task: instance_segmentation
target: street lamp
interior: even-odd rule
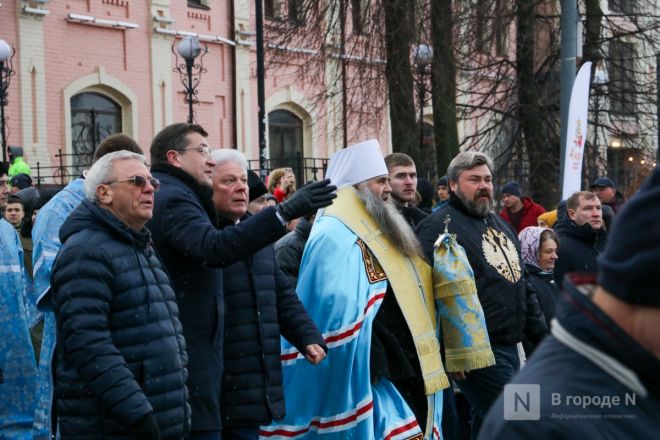
[[[172,51],[175,55],[176,59],[176,66],[173,71],[178,72],[182,83],[184,87],[186,96],[184,100],[188,105],[188,123],[193,123],[193,104],[198,104],[199,100],[197,99],[198,87],[201,79],[201,75],[207,71],[203,66],[202,58],[209,51],[207,46],[201,47],[198,36],[184,36],[176,47],[176,53],[174,49],[174,43],[172,46]],[[185,63],[180,64],[177,54],[182,57]],[[195,63],[195,60],[200,54],[199,63]]]
[[[427,68],[431,63],[433,59],[433,50],[431,46],[424,44],[420,44],[413,47],[413,61],[417,68],[418,78],[418,88],[419,109],[420,113],[419,120],[419,144],[420,154],[424,155],[424,109],[426,93],[425,83],[425,79]]]
[[[15,52],[12,47],[10,47],[8,43],[0,39],[0,126],[2,146],[2,154],[3,162],[7,162],[7,149],[6,128],[5,107],[7,103],[8,90],[10,82],[10,79],[15,73],[12,67],[12,59]]]

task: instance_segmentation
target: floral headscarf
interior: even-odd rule
[[[523,261],[536,266],[539,267],[539,257],[540,239],[543,232],[552,229],[545,227],[530,226],[522,230],[519,234],[519,240],[521,244],[521,250]]]

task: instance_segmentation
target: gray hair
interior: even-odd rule
[[[463,171],[472,169],[478,166],[485,165],[487,166],[492,174],[494,168],[493,163],[489,156],[481,152],[475,151],[464,151],[455,156],[453,160],[450,163],[447,170],[447,177],[449,181],[457,182],[460,175]]]
[[[85,176],[84,188],[86,196],[90,201],[98,202],[98,197],[96,191],[97,187],[102,184],[107,183],[111,180],[115,161],[133,159],[138,160],[145,165],[146,161],[144,156],[127,150],[121,150],[104,155],[94,163]]]
[[[211,152],[211,156],[216,163],[216,168],[221,165],[227,162],[232,162],[237,164],[243,168],[246,172],[249,168],[247,159],[243,153],[235,149],[227,148],[217,149]]]

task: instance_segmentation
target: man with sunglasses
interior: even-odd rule
[[[286,233],[285,222],[331,204],[335,187],[330,185],[328,180],[309,185],[299,190],[289,199],[275,208],[268,208],[236,225],[218,229],[218,220],[212,197],[212,171],[216,164],[211,156],[206,131],[197,124],[177,123],[166,127],[156,135],[151,144],[152,175],[161,181],[162,187],[155,197],[154,215],[148,225],[153,234],[154,244],[171,277],[179,306],[190,361],[188,386],[192,411],[192,429],[190,440],[219,440],[221,436],[221,381],[223,374],[223,343],[224,309],[222,268],[246,258],[266,245],[274,242]]]
[[[150,234],[145,225],[152,215],[155,193],[161,185],[146,169],[144,156],[126,151],[118,151],[106,155],[94,164],[87,174],[84,183],[86,197],[68,217],[60,229],[61,248],[52,270],[51,294],[57,327],[55,375],[60,438],[166,439],[181,439],[189,429],[190,409],[186,401],[187,355],[175,296],[165,269],[151,246]]]
[[[33,252],[32,256],[33,264],[34,294],[40,312],[32,324],[32,332],[42,336],[38,369],[36,408],[34,420],[34,439],[50,439],[56,433],[56,409],[54,403],[52,364],[55,347],[55,320],[52,311],[51,299],[49,295],[51,272],[55,258],[61,246],[59,230],[67,217],[80,203],[85,198],[84,187],[85,178],[81,176],[72,181],[48,201],[40,210],[32,230]],[[116,133],[107,137],[99,144],[94,153],[93,163],[112,152],[124,150],[142,154],[141,148],[130,136],[120,133]]]

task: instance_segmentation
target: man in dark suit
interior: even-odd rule
[[[220,439],[222,424],[220,399],[223,370],[223,338],[224,320],[222,268],[243,259],[264,246],[275,241],[286,233],[285,223],[306,213],[330,205],[335,187],[325,180],[298,190],[290,199],[274,208],[267,208],[258,214],[234,226],[218,229],[217,217],[212,198],[211,177],[215,165],[207,139],[207,132],[197,124],[176,123],[164,128],[151,142],[151,159],[153,176],[162,182],[161,190],[156,194],[153,218],[148,225],[153,235],[154,244],[171,277],[179,306],[189,357],[189,375],[188,386],[192,411],[192,424],[190,440]]]

